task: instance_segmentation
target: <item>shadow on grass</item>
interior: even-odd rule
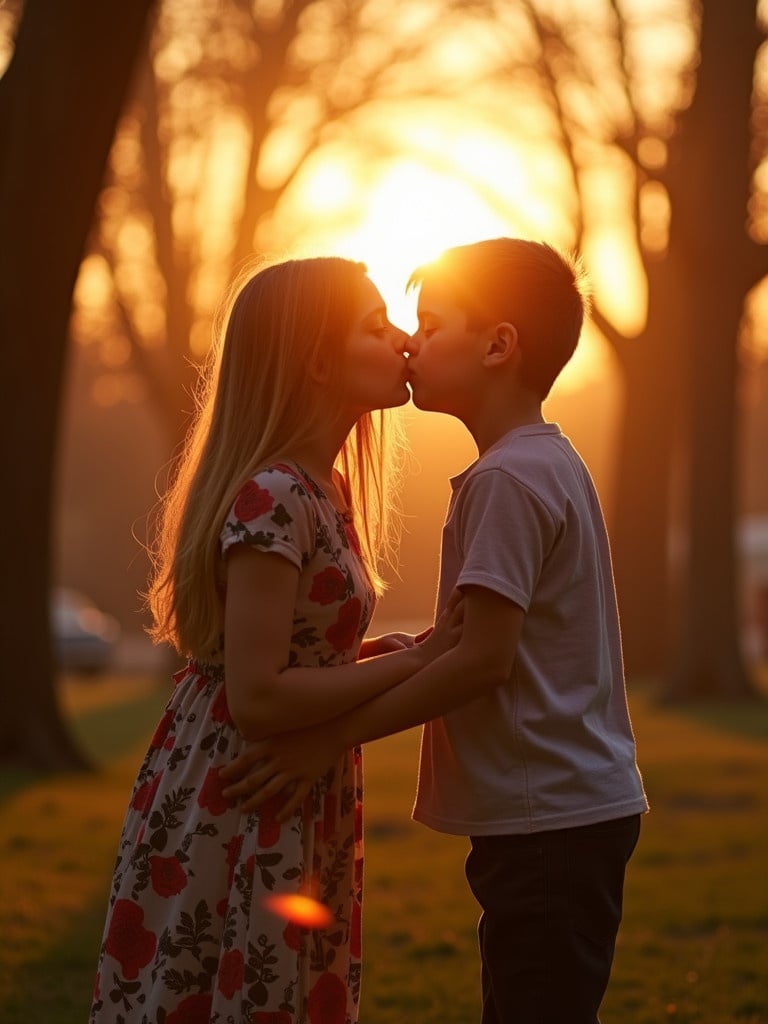
[[[118,758],[131,751],[145,735],[148,744],[152,734],[152,723],[158,719],[168,699],[169,689],[165,680],[150,690],[131,695],[129,691],[118,701],[79,711],[69,716],[69,723],[74,739],[97,771],[108,761]],[[0,804],[24,789],[51,778],[49,774],[26,768],[2,767],[0,771]]]
[[[5,1024],[32,1024],[38,1022],[49,1024],[83,1024],[87,1019],[96,972],[98,954],[107,906],[107,892],[103,896],[93,900],[82,909],[61,938],[37,959],[25,961],[14,969],[12,986],[0,995],[0,1020]]]
[[[148,743],[153,733],[147,731],[147,722],[159,716],[167,702],[170,691],[166,683],[150,691],[116,704],[106,705],[77,713],[72,719],[71,724],[73,735],[86,754],[97,766],[127,753],[134,748],[144,733]]]
[[[717,702],[712,701],[694,702],[685,705],[668,707],[667,710],[684,714],[698,723],[720,730],[757,740],[768,741],[768,699],[763,698],[757,701]]]
[[[667,715],[679,716],[721,732],[741,736],[760,741],[768,741],[768,694],[761,679],[760,691],[756,699],[691,699],[687,701],[670,701],[666,699],[661,680],[644,677],[629,680],[628,689],[631,703],[633,695],[646,703],[650,712],[657,710]]]

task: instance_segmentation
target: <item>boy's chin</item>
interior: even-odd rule
[[[413,390],[412,392],[411,399],[414,406],[420,410],[425,411],[436,411],[435,407],[429,400],[428,396]]]

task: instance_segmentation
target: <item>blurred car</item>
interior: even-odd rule
[[[66,671],[93,673],[104,671],[110,667],[114,659],[116,647],[120,634],[119,624],[114,617],[100,610],[88,596],[72,588],[58,587],[53,590],[51,611],[54,652],[59,667]]]

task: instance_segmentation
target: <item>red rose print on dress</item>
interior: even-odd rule
[[[283,936],[286,946],[291,950],[295,952],[299,952],[301,948],[301,941],[302,933],[299,927],[293,922],[288,922],[283,932]]]
[[[260,487],[254,480],[249,480],[242,488],[237,497],[234,507],[235,516],[242,522],[247,523],[270,511],[274,505],[274,499],[269,491]]]
[[[213,816],[221,815],[229,809],[230,803],[223,795],[223,785],[219,775],[219,766],[209,768],[209,769],[197,798],[198,805],[202,808],[207,808]]]
[[[347,580],[344,574],[334,566],[328,566],[314,576],[308,600],[324,605],[330,604],[343,598],[347,590]]]
[[[344,523],[345,533],[346,537],[351,549],[356,555],[358,558],[362,558],[362,552],[360,542],[354,523],[351,519],[345,517]]]
[[[212,995],[208,993],[199,993],[187,997],[180,1002],[174,1011],[168,1014],[165,1019],[165,1024],[209,1024],[212,1001]]]
[[[210,715],[212,720],[218,723],[232,724],[228,706],[225,685],[222,683],[211,705]]]
[[[359,597],[350,597],[340,608],[336,622],[326,630],[325,636],[338,653],[351,648],[357,635],[360,622],[362,607]]]
[[[220,960],[218,970],[218,987],[227,999],[232,999],[236,992],[240,991],[243,985],[244,977],[244,957],[240,950],[235,949],[224,952]]]
[[[339,977],[329,972],[325,972],[319,978],[310,992],[308,999],[308,1012],[310,1024],[344,1024],[346,1017],[346,1009],[347,991],[345,985]]]
[[[166,898],[180,893],[186,886],[188,882],[187,874],[176,857],[163,857],[155,855],[149,858],[151,873],[151,879],[153,890],[160,896]]]
[[[155,776],[138,787],[134,795],[132,802],[132,808],[141,812],[146,816],[152,804],[162,776],[162,772],[158,772]]]
[[[144,911],[129,899],[118,899],[114,906],[105,945],[106,952],[120,963],[124,977],[129,980],[137,979],[140,969],[146,966],[153,958],[157,944],[156,935],[143,927]]]
[[[264,802],[259,811],[258,841],[259,847],[271,848],[278,842],[281,832],[281,825],[274,817],[279,810],[284,799],[284,794],[279,793]]]
[[[162,719],[160,720],[150,743],[150,747],[159,749],[163,746],[173,723],[175,715],[174,711],[169,709],[165,713]]]
[[[172,674],[172,679],[174,680],[174,684],[177,686],[185,679],[186,679],[189,673],[189,667],[185,667]]]
[[[233,883],[235,870],[242,848],[244,840],[243,835],[237,834],[231,838],[226,847],[227,852],[226,857],[226,862],[228,866],[228,888],[231,889]]]

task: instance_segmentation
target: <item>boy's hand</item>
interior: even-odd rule
[[[243,812],[256,811],[269,799],[283,793],[285,797],[275,817],[278,822],[286,821],[302,804],[312,786],[330,767],[342,751],[329,725],[325,724],[319,727],[286,733],[253,742],[234,760],[220,771],[220,777],[227,784],[223,791],[225,798],[239,801]]]

